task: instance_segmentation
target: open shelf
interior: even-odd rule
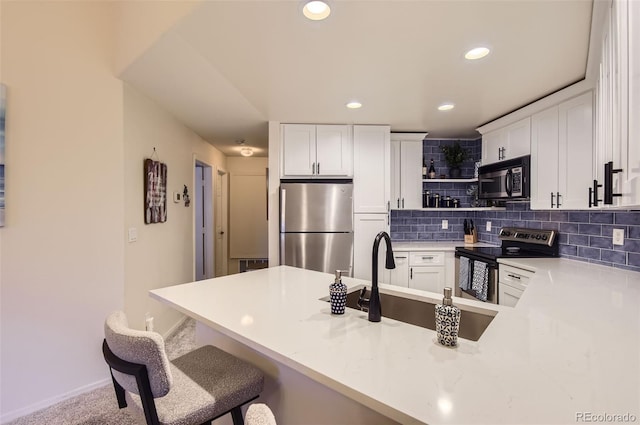
[[[469,183],[476,182],[479,180],[476,178],[469,178],[465,179],[422,179],[422,182],[433,183]]]

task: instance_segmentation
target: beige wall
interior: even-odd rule
[[[106,382],[107,372],[100,348],[103,337],[103,320],[109,312],[123,306],[124,280],[124,204],[123,193],[124,181],[122,127],[123,118],[122,83],[113,76],[113,6],[108,3],[84,2],[17,2],[1,1],[0,80],[8,86],[6,134],[6,226],[0,229],[2,249],[1,264],[0,363],[0,400],[2,420],[45,406],[98,383]]]
[[[152,101],[125,84],[124,103],[125,187],[125,224],[127,229],[133,227],[137,229],[138,242],[125,243],[125,309],[131,325],[143,329],[145,313],[149,312],[155,318],[155,330],[165,333],[180,320],[181,314],[150,298],[148,294],[149,290],[165,286],[194,281],[193,228],[194,202],[188,207],[169,200],[167,206],[167,219],[166,223],[144,224],[143,203],[143,160],[151,155],[155,146],[159,160],[168,165],[168,195],[177,190],[182,193],[183,185],[187,185],[193,199],[194,153],[198,160],[213,167],[225,168],[226,157],[220,152],[183,125]]]
[[[238,258],[268,258],[266,209],[267,205],[266,198],[266,169],[268,165],[268,158],[262,157],[228,157],[227,162],[227,169],[230,175],[230,193],[229,236],[230,242],[229,257],[229,274],[237,273],[239,269]]]

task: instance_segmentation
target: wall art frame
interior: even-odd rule
[[[144,212],[145,224],[161,223],[166,222],[167,218],[167,165],[159,161],[149,158],[144,159]]]

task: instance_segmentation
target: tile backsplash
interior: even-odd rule
[[[508,203],[505,210],[497,211],[451,211],[421,210],[391,210],[391,236],[394,241],[445,241],[450,240],[463,242],[463,219],[473,219],[477,230],[479,241],[499,245],[498,233],[500,228],[506,226],[553,229],[559,231],[560,255],[563,257],[632,270],[640,272],[640,211],[581,211],[575,210],[553,211],[530,211],[528,202]],[[624,229],[624,245],[614,246],[612,240],[613,228]],[[448,220],[448,230],[442,230],[442,220]],[[485,224],[490,220],[492,229],[487,233]]]

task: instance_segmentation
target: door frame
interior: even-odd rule
[[[200,159],[194,153],[192,172],[193,170],[192,193],[193,198],[192,223],[192,253],[193,257],[192,272],[192,277],[195,282],[198,275],[196,270],[197,260],[197,251],[196,246],[197,240],[200,236],[199,230],[199,226],[197,222],[198,212],[196,207],[199,203],[196,197],[201,197],[203,207],[204,221],[204,226],[203,251],[205,256],[204,267],[204,279],[210,278],[214,277],[215,263],[214,230],[214,216],[213,179],[214,167],[206,162]],[[203,174],[204,187],[201,194],[197,189],[199,184],[196,180],[196,168],[202,168]]]

